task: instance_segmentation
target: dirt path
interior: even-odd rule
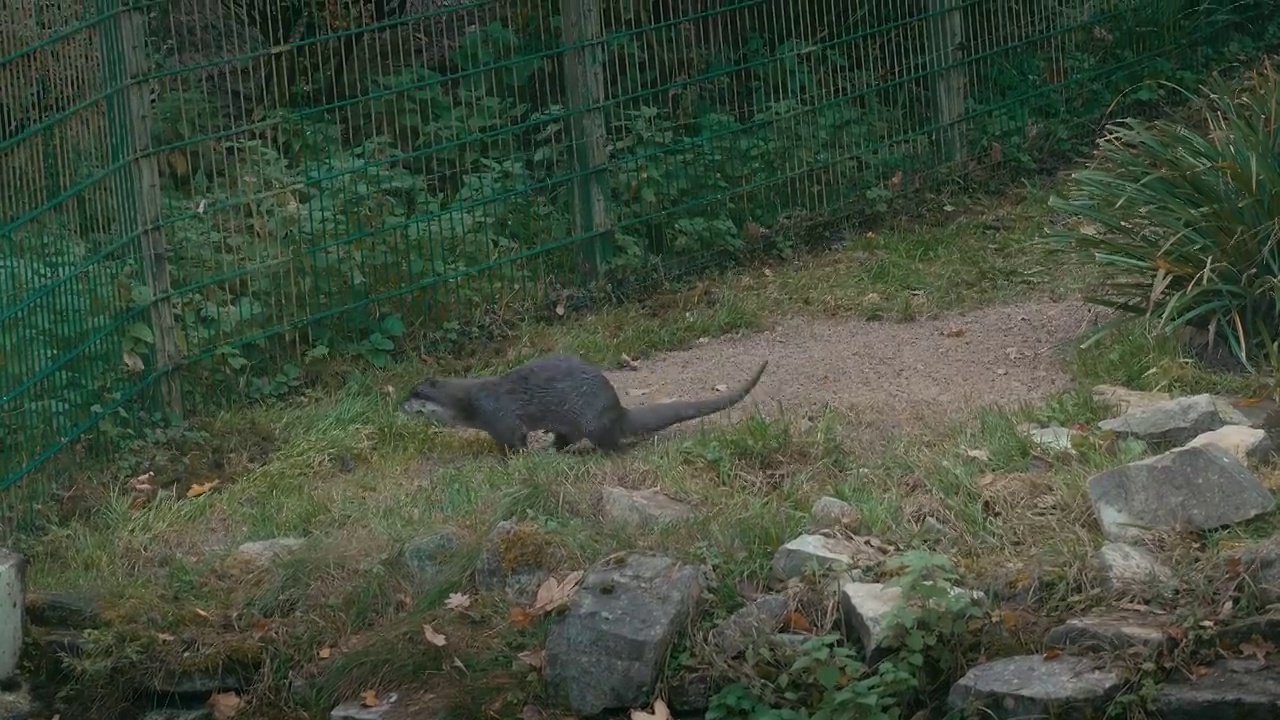
[[[829,402],[861,420],[866,430],[879,432],[909,429],[942,421],[980,405],[1016,403],[1041,399],[1071,385],[1062,363],[1063,344],[1097,321],[1098,311],[1079,303],[1029,303],[983,309],[942,319],[906,323],[789,319],[762,333],[709,340],[687,350],[659,355],[640,363],[638,369],[613,371],[608,374],[628,406],[712,394],[716,385],[735,385],[747,379],[760,361],[769,359],[769,368],[747,402],[725,415],[740,417],[756,403],[764,413],[780,406],[795,411]]]

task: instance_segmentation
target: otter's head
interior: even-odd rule
[[[466,424],[458,406],[460,398],[450,381],[430,378],[412,388],[407,400],[400,406],[403,412],[410,415],[421,415],[431,420],[448,425],[461,426]]]

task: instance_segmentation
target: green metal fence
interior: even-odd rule
[[[487,312],[601,292],[623,293],[760,252],[787,252],[825,239],[830,228],[889,211],[941,182],[995,185],[1078,154],[1118,94],[1147,78],[1185,80],[1216,59],[1250,55],[1268,41],[1269,3],[1174,0],[533,0],[202,0],[61,2],[29,0],[5,5],[0,45],[0,486],[8,486],[67,447],[108,447],[146,423],[240,398],[282,394],[320,357],[355,353],[380,366],[409,338],[483,337]],[[1145,111],[1161,102],[1149,85],[1126,93],[1124,111]]]

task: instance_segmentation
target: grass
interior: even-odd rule
[[[1084,389],[1063,394],[1039,407],[958,417],[946,432],[905,434],[886,443],[859,440],[856,419],[831,408],[805,417],[753,417],[733,425],[714,425],[644,444],[621,456],[529,453],[504,461],[485,438],[410,422],[395,411],[404,388],[422,375],[424,362],[410,360],[383,374],[343,367],[296,398],[209,418],[199,429],[138,450],[115,466],[82,473],[57,508],[48,508],[44,533],[21,546],[31,559],[29,582],[34,591],[93,591],[111,622],[78,663],[75,694],[99,710],[128,700],[121,688],[168,685],[189,671],[252,673],[256,683],[243,718],[322,717],[334,703],[368,690],[426,693],[457,717],[516,716],[525,702],[543,703],[540,686],[515,659],[540,646],[545,626],[515,627],[503,599],[470,590],[467,575],[495,523],[514,518],[529,528],[524,543],[562,570],[582,569],[615,550],[650,549],[713,569],[704,627],[743,604],[742,588],[761,585],[775,549],[804,530],[811,502],[825,493],[851,502],[861,516],[860,530],[902,547],[932,547],[952,557],[966,579],[997,598],[1026,597],[1027,614],[984,630],[981,651],[1037,647],[1044,627],[1104,600],[1087,566],[1100,543],[1083,484],[1088,475],[1126,460],[1105,442],[1090,444],[1075,455],[1047,455],[1024,438],[1021,422],[1091,423],[1106,415]],[[427,358],[439,371],[493,371],[548,351],[574,351],[602,364],[685,346],[700,338],[756,329],[783,315],[816,314],[904,320],[1035,295],[1071,297],[1087,278],[1065,278],[1052,261],[1027,250],[1026,240],[1043,224],[1043,193],[1036,191],[947,225],[904,227],[852,239],[843,248],[782,267],[755,268],[633,305],[557,322],[514,325],[510,342],[459,359]],[[1183,391],[1255,388],[1196,370],[1177,356],[1177,348],[1136,330],[1072,361],[1079,378]],[[593,494],[602,486],[656,487],[699,510],[699,522],[640,532],[600,523]],[[463,540],[438,584],[417,588],[399,556],[405,541],[451,527]],[[269,570],[238,563],[228,553],[241,543],[287,536],[307,538],[306,545]],[[160,496],[139,509],[125,480],[147,465]],[[464,612],[442,606],[450,592],[473,593],[473,605]],[[1214,543],[1269,531],[1260,521],[1229,531]],[[450,639],[444,648],[423,641],[425,622]],[[217,481],[210,491],[189,499],[187,489]],[[700,662],[692,649],[682,656],[688,665]]]

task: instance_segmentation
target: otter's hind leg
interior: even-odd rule
[[[612,428],[607,428],[594,433],[588,437],[594,447],[606,453],[617,453],[624,450],[624,445],[622,441],[621,434]]]

